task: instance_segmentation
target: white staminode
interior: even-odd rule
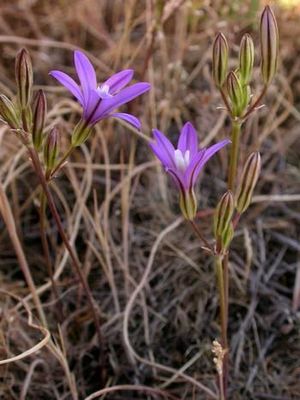
[[[190,161],[190,151],[188,150],[187,149],[184,153],[184,155],[181,150],[177,149],[174,152],[174,158],[176,166],[180,171],[185,171]]]
[[[113,96],[109,93],[110,89],[109,85],[105,84],[101,84],[103,85],[100,85],[97,89],[98,92],[101,97],[102,98],[106,98],[111,97]]]

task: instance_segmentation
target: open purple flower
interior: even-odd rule
[[[70,76],[63,72],[59,71],[51,71],[50,75],[56,79],[72,93],[79,102],[83,108],[83,120],[80,126],[81,130],[88,127],[89,129],[99,121],[108,117],[116,117],[124,120],[138,129],[141,127],[140,121],[133,115],[125,113],[113,112],[116,108],[132,100],[150,89],[150,84],[145,82],[140,82],[124,88],[132,79],[134,71],[130,69],[121,71],[113,75],[100,85],[97,82],[95,70],[88,58],[81,51],[74,51],[74,63],[80,84],[77,84]]]
[[[187,122],[181,130],[176,150],[163,133],[156,129],[152,131],[155,141],[149,144],[153,152],[161,162],[167,172],[173,179],[180,192],[180,206],[184,216],[188,219],[194,219],[197,209],[197,203],[195,198],[194,189],[195,184],[200,172],[206,163],[213,155],[231,141],[227,139],[219,142],[207,148],[198,149],[198,137],[196,131],[191,123]]]

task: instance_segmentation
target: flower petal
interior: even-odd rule
[[[127,122],[132,125],[139,130],[141,129],[141,124],[139,120],[139,119],[134,116],[130,114],[124,113],[114,113],[109,115],[109,116],[119,118]]]
[[[196,156],[192,159],[190,164],[186,171],[185,176],[186,174],[186,180],[190,188],[194,186],[197,178],[200,172],[208,160],[217,152],[226,145],[230,143],[231,143],[231,141],[227,139],[224,140],[214,145],[209,147],[208,149],[203,149],[198,152]]]
[[[197,178],[204,164],[203,161],[205,155],[206,149],[201,149],[191,160],[189,165],[186,170],[184,176],[184,185],[186,189],[191,189],[194,185]]]
[[[205,152],[204,159],[204,164],[217,152],[225,146],[232,142],[228,139],[223,140],[207,148]]]
[[[181,172],[177,170],[172,170],[174,169],[170,168],[165,171],[169,174],[179,190],[183,193],[184,191],[185,193],[185,184],[184,177]]]
[[[117,94],[111,98],[103,99],[103,100],[98,108],[96,113],[95,118],[99,120],[105,117],[112,111],[116,108],[128,102],[142,94],[150,89],[150,83],[140,82],[122,90]]]
[[[93,66],[87,57],[83,53],[79,51],[75,51],[74,54],[74,62],[75,66],[80,82],[84,96],[84,97],[87,102],[89,94],[89,91],[97,88],[97,83],[95,71]]]
[[[163,133],[156,129],[153,130],[153,135],[156,141],[149,144],[152,150],[157,157],[161,162],[166,169],[170,169],[176,170],[176,164],[175,166],[174,156],[175,150],[173,145],[172,144],[166,137]]]
[[[108,85],[110,90],[109,90],[111,94],[114,94],[120,90],[129,83],[132,79],[134,72],[132,69],[127,69],[129,70],[124,70],[117,73],[113,75],[102,84],[104,85]]]
[[[178,149],[184,154],[187,150],[190,151],[190,157],[192,158],[197,153],[198,149],[198,136],[196,131],[192,124],[188,122],[182,127],[178,142]]]
[[[84,102],[81,90],[77,83],[68,75],[63,72],[55,70],[48,73],[57,80],[71,92],[74,96],[79,101],[82,106],[84,105]]]
[[[97,90],[94,89],[89,91],[86,100],[85,98],[85,103],[83,116],[85,120],[89,122],[91,124],[95,124],[98,120],[95,119],[95,115],[98,108],[102,101],[101,97],[97,91]]]

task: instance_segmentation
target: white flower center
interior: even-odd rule
[[[190,151],[188,150],[187,149],[184,153],[184,155],[181,150],[177,149],[174,152],[174,158],[175,164],[178,169],[179,170],[183,172],[185,171],[190,162]]]
[[[102,99],[109,98],[113,96],[109,93],[110,89],[109,85],[105,84],[101,85],[97,88],[97,91]]]

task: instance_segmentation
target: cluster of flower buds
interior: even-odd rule
[[[37,151],[41,151],[43,140],[47,109],[46,98],[43,91],[39,90],[33,102],[32,100],[33,84],[33,73],[30,55],[26,49],[22,49],[17,55],[15,65],[15,73],[17,88],[17,102],[15,104],[4,95],[0,95],[0,115],[2,120],[9,125],[11,129],[15,130],[19,133],[22,140],[26,139],[26,144],[33,144]]]
[[[249,112],[251,96],[250,83],[252,75],[254,62],[254,46],[252,38],[249,34],[245,34],[241,40],[239,54],[239,64],[236,70],[228,72],[228,56],[229,52],[226,37],[220,32],[216,37],[213,46],[212,69],[212,73],[215,84],[220,91],[233,119],[242,119]],[[270,84],[276,72],[278,61],[278,46],[279,40],[276,19],[271,9],[268,5],[264,10],[261,17],[260,30],[261,66],[261,74],[265,89]]]
[[[214,236],[216,240],[216,252],[221,253],[227,250],[230,244],[234,234],[234,226],[233,222],[236,217],[238,217],[247,210],[251,202],[253,194],[261,169],[261,158],[259,152],[253,152],[248,157],[244,166],[240,181],[235,195],[233,195],[231,191],[227,191],[220,200],[216,208],[214,215]],[[235,210],[236,212],[234,217]]]

